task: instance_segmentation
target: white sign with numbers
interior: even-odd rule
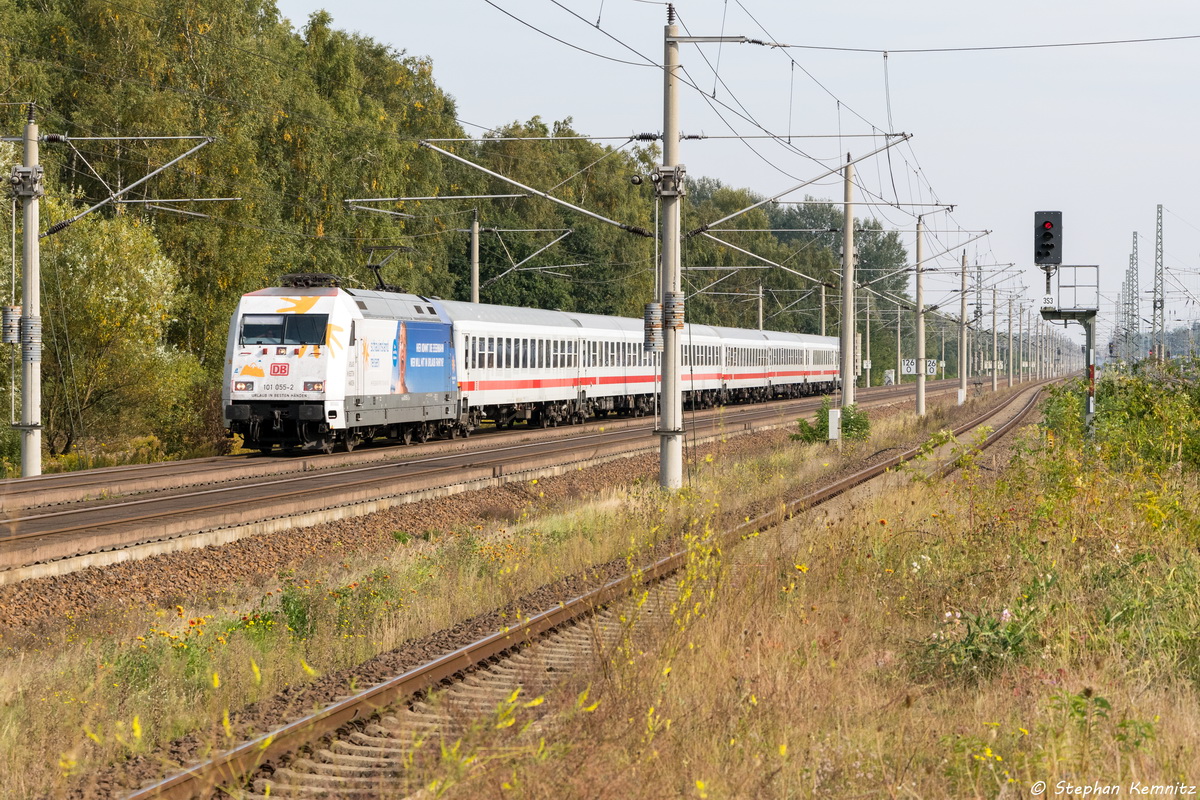
[[[925,372],[927,376],[935,376],[937,372],[938,362],[936,359],[925,359]]]
[[[916,375],[917,359],[906,359],[908,358],[902,360],[902,375]]]

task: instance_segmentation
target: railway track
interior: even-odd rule
[[[50,506],[31,506],[28,500],[13,499],[0,534],[0,584],[176,550],[225,543],[246,536],[356,516],[425,497],[490,486],[657,449],[651,420],[607,420],[563,431],[504,432],[470,445],[448,443],[438,448],[383,450],[298,458],[201,459],[192,478],[177,464],[116,470],[116,475],[127,476],[125,490],[116,497],[88,497],[106,479],[81,473],[46,477],[45,494],[65,499],[71,492],[85,498]],[[820,404],[820,399],[735,407],[688,414],[689,439],[704,439],[759,428],[791,424],[798,414],[809,413]],[[863,404],[894,403],[912,393],[910,387],[864,390]],[[29,482],[17,482],[21,492],[29,491]],[[931,391],[953,391],[954,383]]]
[[[301,453],[249,454],[121,466],[42,475],[30,478],[16,478],[0,481],[0,511],[11,516],[27,509],[129,496],[238,480],[351,466],[382,460],[397,460],[497,444],[492,439],[520,443],[528,440],[562,437],[565,431],[634,428],[650,430],[654,426],[645,418],[599,418],[590,420],[581,427],[552,430],[519,427],[512,429],[485,428],[470,440],[435,440],[416,447],[387,443],[362,445],[352,453],[315,454]],[[760,412],[793,414],[816,409],[822,400],[819,396],[757,405],[732,406],[687,413],[688,421],[723,414],[730,417],[746,414],[757,416]],[[888,397],[900,402],[916,392],[912,384],[899,387],[876,387],[859,390],[865,401]],[[944,391],[951,382],[930,383],[930,392]]]
[[[622,633],[621,616],[633,613],[625,603],[633,587],[658,586],[643,607],[648,615],[670,604],[672,587],[662,581],[686,563],[687,552],[677,552],[587,593],[565,601],[541,613],[257,738],[130,795],[129,800],[203,797],[225,786],[248,798],[376,797],[385,792],[399,796],[408,789],[398,784],[413,753],[413,743],[427,737],[454,737],[457,725],[493,710],[506,698],[516,698],[518,690],[538,692],[557,684],[558,678],[602,655]],[[879,476],[918,453],[915,448],[824,487],[719,534],[723,544],[735,545],[752,533],[762,531]],[[995,419],[1001,421],[982,446],[989,446],[1017,426],[1036,405],[1041,389],[1033,386],[953,431],[956,436]],[[427,693],[439,687],[438,700],[430,703]],[[247,777],[257,770],[262,775],[247,786]],[[291,755],[304,748],[310,752],[298,758]],[[954,469],[951,463],[940,468],[943,473]]]

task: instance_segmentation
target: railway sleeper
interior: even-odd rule
[[[377,766],[391,763],[390,759],[372,755],[365,752],[354,752],[358,751],[366,751],[368,748],[356,748],[348,742],[336,739],[330,742],[329,747],[325,747],[312,751],[312,758],[327,764],[343,764],[349,766]]]
[[[395,763],[391,762],[393,770],[373,773],[357,770],[353,772],[337,773],[322,771],[332,765],[318,763],[305,759],[297,759],[291,768],[286,767],[277,769],[273,776],[274,779],[291,786],[309,786],[327,788],[336,788],[373,785],[378,786],[380,777],[390,777],[398,772]]]
[[[371,798],[378,797],[378,786],[358,789],[349,787],[331,794],[330,789],[322,787],[313,787],[296,784],[287,784],[268,779],[257,779],[254,783],[254,790],[259,794],[250,796],[246,800],[288,800],[288,798],[317,798],[321,800],[334,800],[334,798]]]
[[[581,657],[577,658],[563,657],[551,658],[544,656],[525,658],[514,662],[519,666],[523,666],[529,669],[547,672],[556,672],[569,671],[586,664],[589,660]]]
[[[373,748],[383,752],[407,753],[411,748],[411,741],[406,747],[405,740],[397,737],[373,735],[365,731],[352,731],[349,736],[350,743],[365,748]]]
[[[387,744],[366,744],[354,741],[348,741],[339,739],[331,743],[329,750],[339,755],[358,756],[372,758],[382,758],[393,759],[398,756],[405,756],[411,751],[410,747],[397,746],[397,742],[393,741]]]
[[[319,762],[310,758],[297,758],[292,763],[293,769],[306,775],[322,775],[356,777],[369,777],[373,775],[391,775],[395,770],[384,769],[379,766],[362,766],[354,764],[338,764],[327,762]]]
[[[448,716],[432,710],[426,711],[407,711],[399,717],[393,716],[384,717],[380,721],[380,727],[393,732],[393,735],[410,733],[414,728],[425,729],[435,729],[440,725],[453,723],[453,720]]]

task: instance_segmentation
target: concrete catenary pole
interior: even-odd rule
[[[1044,379],[1047,377],[1045,361],[1045,346],[1044,323],[1039,319],[1036,324],[1037,332],[1036,339],[1038,374],[1038,379]]]
[[[924,236],[923,217],[918,216],[916,231],[916,295],[915,299],[916,311],[916,416],[923,417],[926,413],[925,392],[926,388],[925,353],[925,326],[923,288],[923,242]]]
[[[854,279],[853,194],[853,166],[848,153],[844,174],[843,268],[842,279],[842,310],[840,331],[842,407],[853,405],[855,401],[854,349],[855,339]]]
[[[902,354],[902,332],[901,327],[902,311],[901,304],[897,302],[896,309],[897,313],[896,332],[896,378],[895,382],[897,386],[902,383],[902,363],[903,359]]]
[[[1018,381],[1022,383],[1026,381],[1025,369],[1026,353],[1026,339],[1025,310],[1022,304],[1019,310],[1018,319],[1019,326],[1018,347]]]
[[[683,295],[681,291],[680,223],[682,179],[677,170],[680,144],[678,110],[679,45],[675,38],[678,34],[673,5],[668,5],[668,23],[665,29],[663,159],[659,192],[661,197],[663,226],[660,286],[663,294],[662,414],[660,436],[660,487],[667,489],[682,488],[683,455],[682,400],[680,372],[681,340],[683,316]]]
[[[826,333],[826,288],[825,284],[820,284],[820,335],[824,337]]]
[[[760,331],[764,329],[763,308],[763,299],[764,297],[762,284],[759,283],[757,300],[758,312],[758,328]]]
[[[865,307],[865,326],[864,349],[864,360],[865,364],[871,364],[870,321],[870,294],[868,293],[864,295]],[[871,369],[868,367],[864,367],[864,388],[870,388],[871,384]]]
[[[1007,360],[1008,364],[1007,375],[1007,387],[1011,389],[1014,384],[1013,347],[1013,318],[1012,313],[1013,307],[1013,303],[1011,295],[1008,299],[1007,318],[1008,319],[1007,328],[1008,343],[1007,348]]]
[[[965,404],[966,395],[967,345],[967,257],[965,249],[962,256],[960,300],[960,314],[958,358],[959,387],[958,392],[958,405]]]
[[[992,295],[992,356],[991,387],[993,392],[998,391],[998,337],[997,314],[997,290],[993,286]]]
[[[478,304],[480,300],[479,252],[480,229],[478,208],[475,208],[471,226],[470,258],[471,278],[471,302]]]
[[[1160,362],[1164,361],[1166,356],[1165,335],[1164,253],[1163,244],[1163,206],[1159,203],[1157,210],[1155,258],[1152,317],[1154,357]]]
[[[23,166],[15,171],[13,186],[23,205],[22,313],[19,332],[22,354],[22,391],[20,428],[21,432],[21,465],[23,478],[40,475],[42,470],[41,383],[42,322],[40,315],[40,272],[39,199],[43,192],[41,167],[39,163],[38,129],[31,104],[24,133]]]

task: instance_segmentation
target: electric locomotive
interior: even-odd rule
[[[310,287],[294,285],[257,291],[243,296],[234,315],[228,336],[223,397],[229,432],[243,435],[245,446],[268,451],[275,446],[331,451],[339,441],[349,448],[380,435],[406,442],[468,433],[456,380],[451,321],[427,298],[408,294],[340,289],[332,285]]]

